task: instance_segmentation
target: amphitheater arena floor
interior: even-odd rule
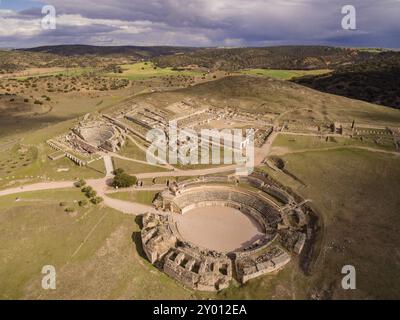
[[[182,237],[192,243],[198,246],[222,252],[230,252],[247,246],[264,235],[261,226],[251,217],[246,215],[238,210],[232,208],[220,206],[214,207],[196,208],[182,215],[174,215],[178,230]]]

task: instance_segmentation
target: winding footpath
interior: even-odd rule
[[[26,192],[43,191],[45,190],[60,189],[70,188],[74,186],[74,182],[72,181],[63,181],[59,182],[45,182],[28,185],[21,186],[19,187],[2,190],[0,190],[0,196],[3,196],[15,194]]]

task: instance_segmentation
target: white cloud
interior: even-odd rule
[[[5,41],[11,41],[13,46],[27,45],[27,35],[31,45],[46,43],[46,41],[75,43],[79,41],[95,44],[169,45],[230,46],[303,43],[328,44],[345,44],[400,47],[400,39],[396,35],[400,34],[400,2],[396,0],[352,0],[357,9],[358,28],[357,32],[344,33],[340,26],[342,1],[336,0],[112,0],[47,0],[46,3],[54,5],[58,14],[57,29],[54,33],[44,32],[38,28],[40,19],[40,10],[28,10],[18,13],[8,10],[0,10],[0,45],[4,45]],[[24,37],[22,42],[18,37]]]

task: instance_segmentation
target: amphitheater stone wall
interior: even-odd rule
[[[250,188],[235,186],[236,178],[216,179],[210,176],[208,180],[200,179],[171,186],[160,194],[156,200],[158,207],[166,211],[166,215],[146,214],[143,221],[142,238],[143,247],[148,258],[153,264],[161,266],[164,272],[187,287],[195,290],[208,291],[217,291],[228,287],[234,276],[239,281],[244,283],[251,279],[270,273],[277,272],[290,262],[293,254],[300,254],[310,237],[305,233],[311,228],[307,228],[307,212],[303,212],[291,196],[284,191],[280,192],[277,186],[266,185],[261,179],[242,179],[240,183],[247,183]],[[212,207],[225,206],[234,208],[252,217],[263,227],[265,236],[256,239],[246,247],[229,253],[218,252],[197,246],[182,238],[172,217],[175,214],[184,214],[193,209],[201,207]],[[269,198],[269,194],[265,193],[264,189],[273,190],[274,194],[289,201],[284,207],[280,207]],[[299,215],[300,219],[283,219],[288,207],[292,213]]]

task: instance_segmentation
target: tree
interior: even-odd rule
[[[103,202],[103,198],[99,197],[95,197],[91,199],[91,202],[96,205],[102,202]]]
[[[78,203],[78,204],[80,207],[84,207],[87,206],[88,202],[87,200],[80,200]]]
[[[91,198],[96,197],[97,193],[95,190],[91,190],[89,191],[88,191],[84,194],[89,198]]]
[[[93,190],[92,187],[88,186],[85,187],[80,190],[84,193],[85,193],[89,192]]]
[[[118,175],[124,173],[124,170],[120,168],[118,168],[114,170],[114,175]]]
[[[84,187],[86,185],[86,181],[83,179],[78,180],[80,181],[75,182],[75,186],[78,188]]]
[[[115,176],[112,185],[115,188],[127,188],[132,186],[136,184],[137,180],[137,178],[128,174],[125,173],[123,169],[116,169],[115,172]]]

